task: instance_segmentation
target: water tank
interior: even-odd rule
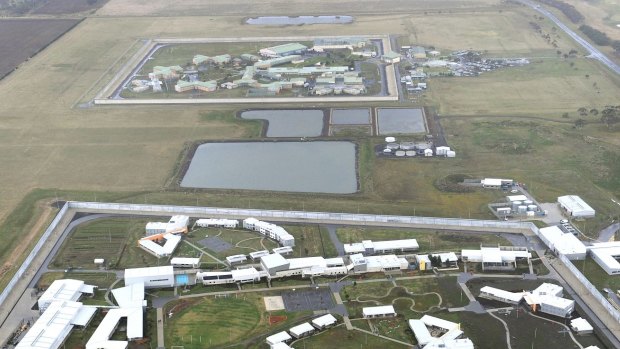
[[[386,137],[385,140],[386,143],[392,143],[396,142],[396,138],[394,137]]]
[[[383,150],[383,153],[389,154],[393,151],[392,150],[387,148]]]
[[[401,150],[399,150],[395,152],[395,155],[398,157],[402,157],[406,155],[406,152]]]
[[[524,205],[528,205],[528,206],[533,204],[533,201],[531,200],[524,200],[523,203]]]
[[[534,212],[538,210],[538,206],[537,205],[533,205],[533,204],[531,205],[527,205],[527,209],[528,211],[532,211]]]
[[[399,149],[399,144],[395,143],[388,143],[387,146],[388,149],[396,150]]]
[[[415,156],[416,154],[417,153],[413,150],[408,150],[410,151],[406,151],[406,156],[411,157]]]
[[[518,206],[518,213],[523,214],[525,214],[527,211],[527,206],[525,205],[522,205]]]
[[[523,204],[522,203],[521,201],[513,201],[512,204],[512,209],[516,211],[519,206]]]

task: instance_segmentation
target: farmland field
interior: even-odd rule
[[[31,14],[46,15],[55,15],[70,14],[82,12],[93,12],[105,4],[109,0],[46,0],[44,4],[36,8]]]
[[[72,19],[4,19],[0,21],[0,50],[0,79],[8,74],[24,61],[32,57],[70,29],[77,24],[80,20]],[[51,70],[57,67],[51,66]]]
[[[95,269],[93,258],[104,258],[111,268],[119,269],[134,267],[158,265],[158,259],[137,246],[137,240],[145,235],[144,227],[148,220],[144,219],[111,218],[83,224],[68,236],[63,245],[50,265],[56,268],[64,268],[71,267],[76,268]]]

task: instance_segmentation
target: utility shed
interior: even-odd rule
[[[571,320],[570,326],[576,333],[581,334],[588,334],[593,332],[593,328],[588,321],[580,317],[575,319]]]
[[[564,196],[558,197],[557,201],[560,206],[564,212],[571,217],[575,217],[588,218],[595,216],[595,210],[591,207],[584,201],[578,196],[574,195],[568,195]]]

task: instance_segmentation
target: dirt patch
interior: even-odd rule
[[[73,19],[12,19],[8,20],[0,20],[0,55],[0,79],[4,77],[17,68],[20,63],[29,59],[45,48],[79,23],[81,20]],[[54,70],[54,65],[49,67]]]
[[[269,323],[270,325],[274,325],[287,320],[287,316],[283,315],[272,315],[274,316],[269,316]]]
[[[283,300],[281,296],[273,296],[271,297],[264,297],[264,301],[266,310],[269,311],[283,310],[285,308]]]

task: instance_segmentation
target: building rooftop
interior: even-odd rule
[[[180,264],[188,264],[195,265],[200,263],[200,258],[179,257],[178,257],[175,257],[170,260],[171,265]]]
[[[330,314],[326,314],[326,315],[321,316],[312,320],[312,324],[317,325],[315,326],[322,327],[329,326],[337,322],[337,320],[334,316]]]
[[[400,58],[401,56],[400,54],[392,51],[388,51],[383,54],[383,57],[389,59],[393,59]]]
[[[283,44],[275,46],[265,48],[266,50],[270,50],[276,53],[277,54],[281,54],[294,51],[305,50],[307,49],[307,46],[303,45],[299,43],[285,43],[287,44]]]
[[[270,269],[289,265],[289,261],[283,257],[283,256],[278,253],[274,253],[266,256],[261,257],[261,264],[265,266],[265,268]]]
[[[595,210],[591,207],[584,201],[578,196],[574,195],[568,195],[564,196],[558,197],[558,203],[569,209],[569,211],[578,213],[581,212],[590,212],[594,215]]]
[[[74,325],[75,318],[77,318],[83,303],[70,301],[53,301],[32,326],[15,348],[18,349],[30,349],[34,348],[41,349],[58,349],[68,336]],[[79,323],[83,323],[82,319]]]
[[[290,328],[289,332],[295,336],[300,336],[306,333],[315,331],[316,330],[310,323],[306,322],[299,325]]]
[[[397,313],[392,305],[385,305],[387,306],[383,306],[365,307],[363,309],[363,315],[366,316],[382,315],[386,314],[390,314]]]
[[[125,279],[130,278],[152,276],[170,274],[174,274],[173,266],[159,266],[157,267],[133,268],[129,269],[125,269],[124,274]]]
[[[435,338],[431,336],[429,331],[424,322],[418,319],[410,319],[408,322],[410,328],[414,334],[417,342],[423,346],[430,342]]]
[[[420,320],[427,326],[435,327],[443,329],[447,331],[448,331],[459,328],[459,324],[432,316],[428,315],[424,315]]]
[[[290,340],[293,338],[285,331],[284,331],[277,333],[266,338],[266,342],[269,344],[273,344]]]

